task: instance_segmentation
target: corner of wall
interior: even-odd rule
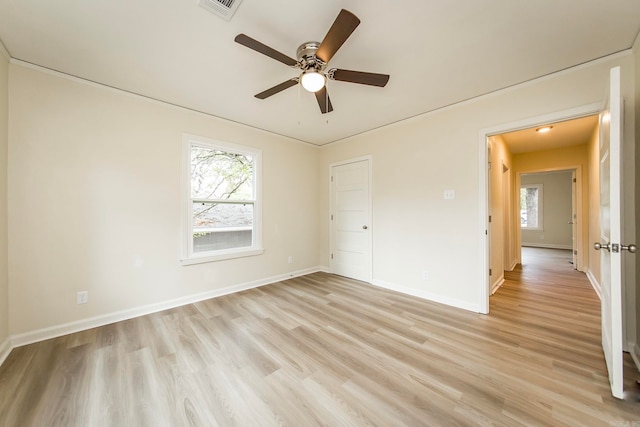
[[[590,269],[586,270],[586,275],[589,281],[597,295],[600,300],[601,300],[601,286],[598,280]]]
[[[635,190],[635,215],[636,223],[640,209],[640,180],[640,31],[635,40],[632,48],[634,60],[635,118],[635,181],[636,185]],[[640,371],[640,348],[638,347],[640,342],[640,263],[636,262],[635,283],[636,281],[636,341],[633,354],[636,365]],[[636,227],[636,242],[640,242],[640,227]]]
[[[640,345],[636,342],[631,353],[632,358],[638,370],[640,371]]]
[[[0,277],[0,363],[3,362],[11,350],[9,334],[9,313],[8,290],[8,244],[7,229],[8,225],[7,216],[7,182],[8,130],[8,118],[9,66],[10,56],[0,39],[0,271],[2,274]]]
[[[12,345],[11,340],[8,336],[3,342],[0,342],[0,366],[2,365],[9,355],[12,349],[13,349]]]
[[[8,62],[11,58],[11,57],[8,51],[3,43],[1,39],[0,40],[0,56],[5,58]]]

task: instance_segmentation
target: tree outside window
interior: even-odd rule
[[[520,211],[521,227],[524,229],[542,229],[542,184],[535,184],[531,185],[522,185],[520,191]]]
[[[261,151],[191,136],[187,138],[185,153],[185,168],[190,172],[186,180],[188,185],[187,218],[188,216],[184,259],[192,258],[215,257],[211,260],[231,258],[236,256],[245,256],[244,252],[260,251],[260,215],[257,179],[261,155]]]

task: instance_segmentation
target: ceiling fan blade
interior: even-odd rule
[[[298,63],[296,60],[264,44],[244,34],[240,34],[236,36],[234,40],[238,43],[274,59],[285,64],[289,66],[295,67]]]
[[[344,9],[342,9],[320,45],[316,53],[316,57],[327,64],[330,60],[351,34],[360,23],[360,20],[352,13]]]
[[[390,77],[389,75],[383,74],[373,73],[338,69],[332,69],[327,74],[330,78],[334,80],[382,87],[386,85]]]
[[[333,111],[333,108],[325,86],[321,89],[315,93],[316,98],[321,111],[324,114]]]
[[[298,84],[298,79],[294,78],[286,81],[255,95],[255,97],[261,99],[265,99],[282,91]]]

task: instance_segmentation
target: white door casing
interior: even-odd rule
[[[330,165],[330,269],[332,273],[364,281],[370,282],[372,277],[372,238],[371,215],[371,158],[367,157]]]
[[[600,168],[600,241],[595,244],[596,250],[600,250],[601,264],[601,304],[602,342],[611,388],[612,395],[617,398],[623,398],[623,341],[622,308],[622,273],[620,244],[621,240],[621,182],[622,104],[620,84],[620,67],[614,67],[610,73],[609,94],[603,110],[600,115],[600,140],[599,144]]]
[[[489,140],[491,136],[519,130],[587,116],[599,113],[602,107],[602,103],[593,103],[566,110],[541,115],[486,128],[479,130],[478,183],[478,191],[480,195],[480,206],[478,210],[479,252],[480,258],[478,274],[479,281],[478,286],[478,297],[480,305],[479,312],[485,314],[489,313],[490,279],[488,274],[490,266],[489,245],[490,240],[488,235],[489,225],[488,221],[489,209],[489,171],[487,166],[490,156],[488,152]],[[580,197],[581,179],[580,170],[577,166],[577,195],[578,221],[581,217],[581,201]],[[513,236],[514,242],[514,258],[519,252],[518,248],[520,242],[519,227],[515,227]],[[520,181],[519,174],[515,174],[513,185],[514,193],[519,189]],[[580,233],[577,233],[577,247],[581,247]],[[579,252],[578,261],[583,256]],[[575,168],[571,164],[569,168]]]
[[[578,226],[577,215],[577,195],[576,182],[577,184],[576,170],[571,170],[571,181],[572,179],[571,188],[571,217],[569,221],[571,226],[572,242],[572,262],[574,269],[578,270],[578,260],[577,256],[578,246],[578,241],[577,237],[579,232]]]

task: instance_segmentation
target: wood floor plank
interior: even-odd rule
[[[587,426],[640,425],[640,402],[632,392],[639,375],[627,354],[625,360],[626,401],[611,398],[600,341],[600,302],[583,274],[572,269],[567,251],[524,249],[524,264],[505,274],[505,283],[490,301],[490,315],[480,315],[367,285],[347,278],[318,273],[14,349],[0,369],[0,426],[305,426],[309,425],[370,426],[557,426]]]

